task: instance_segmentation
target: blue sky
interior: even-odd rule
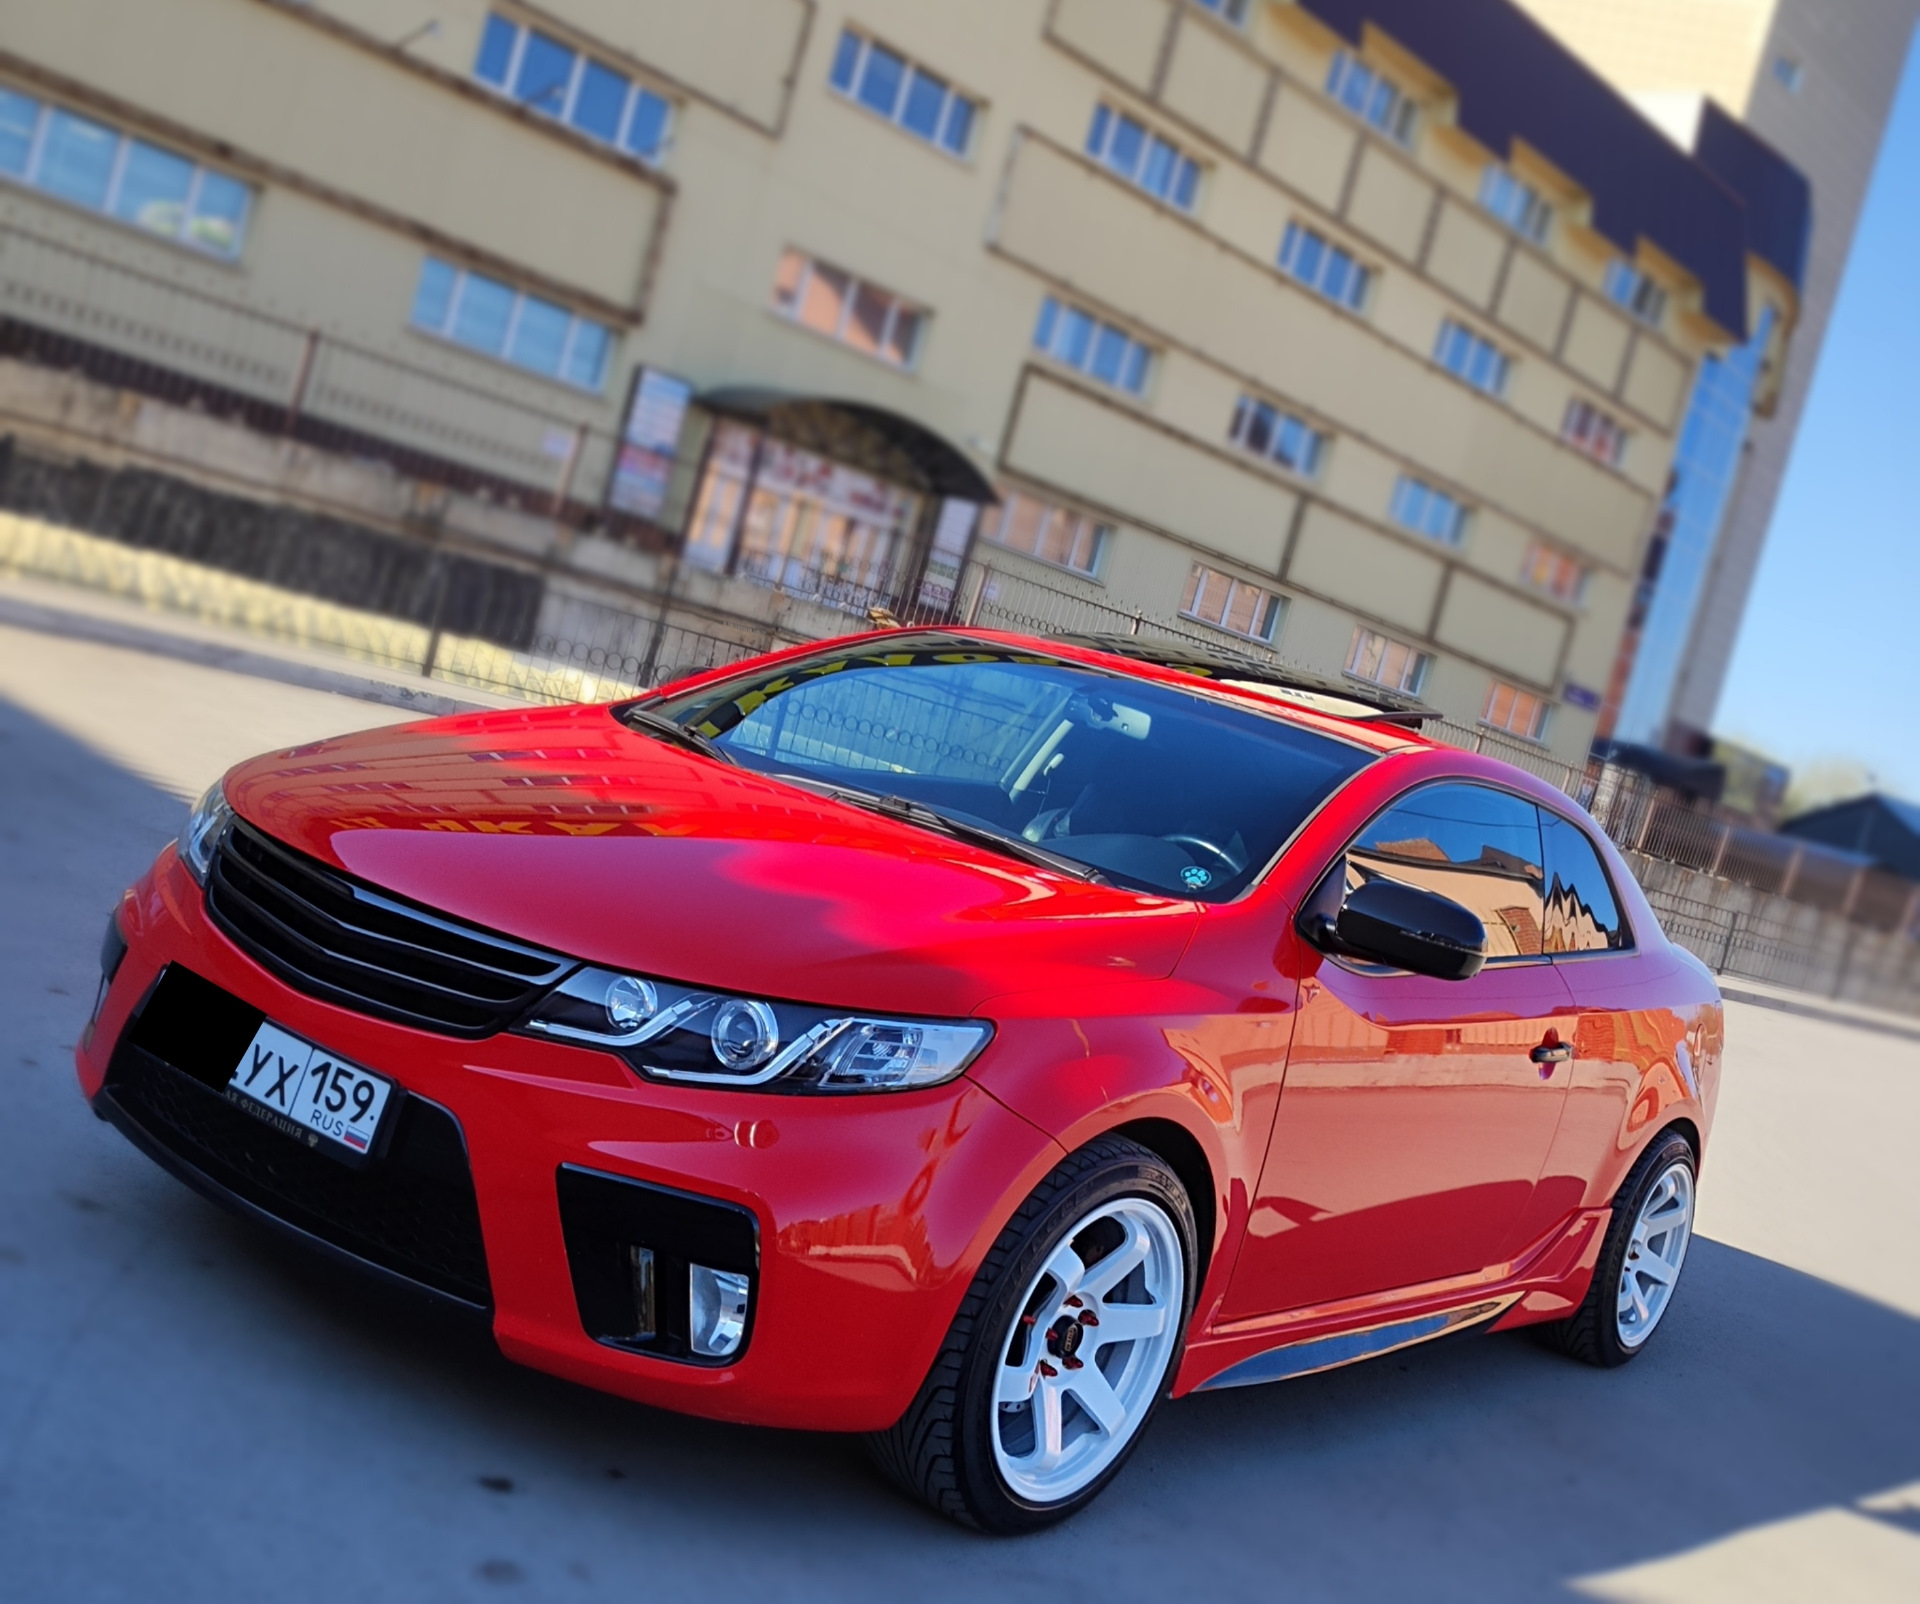
[[[1915,288],[1920,252],[1920,52],[1910,54],[1715,722],[1719,733],[1759,746],[1792,766],[1839,760],[1863,764],[1886,790],[1920,800],[1920,493],[1920,297]]]

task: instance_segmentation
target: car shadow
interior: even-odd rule
[[[1124,1597],[1541,1598],[1581,1579],[1920,1480],[1920,1321],[1812,1276],[1708,1239],[1695,1240],[1683,1293],[1649,1351],[1623,1371],[1599,1372],[1547,1353],[1520,1334],[1462,1339],[1275,1386],[1201,1395],[1165,1407],[1127,1470],[1092,1508],[1067,1525],[1022,1542],[985,1542],[933,1517],[876,1480],[855,1440],[683,1419],[509,1365],[483,1328],[314,1258],[198,1199],[88,1115],[73,1085],[69,1048],[85,1015],[105,910],[183,814],[174,799],[0,699],[0,1002],[10,1027],[0,1081],[11,1100],[0,1129],[0,1596],[436,1598],[680,1596],[722,1590],[763,1598],[1057,1598],[1062,1588]]]

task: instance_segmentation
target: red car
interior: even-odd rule
[[[1722,1011],[1710,972],[1667,940],[1615,850],[1569,798],[1513,767],[1422,740],[1399,699],[1311,686],[1226,657],[955,630],[894,632],[773,654],[626,703],[458,716],[284,750],[233,769],[115,911],[77,1068],[92,1106],[176,1177],[311,1246],[484,1315],[508,1357],[647,1404],[741,1422],[868,1434],[882,1468],[938,1510],[996,1532],[1039,1527],[1087,1503],[1119,1470],[1161,1397],[1302,1375],[1454,1332],[1535,1325],[1565,1351],[1602,1366],[1631,1359],[1663,1319],[1684,1257],[1721,1064]]]

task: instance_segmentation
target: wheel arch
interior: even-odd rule
[[[1100,1134],[1123,1136],[1150,1150],[1167,1163],[1184,1186],[1194,1212],[1196,1242],[1200,1259],[1193,1272],[1193,1291],[1196,1301],[1211,1267],[1218,1213],[1218,1182],[1206,1153],[1200,1142],[1182,1124],[1170,1119],[1149,1117],[1126,1122]]]

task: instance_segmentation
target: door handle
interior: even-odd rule
[[[1538,1065],[1551,1065],[1570,1061],[1575,1056],[1572,1045],[1556,1043],[1546,1043],[1532,1049],[1530,1055],[1531,1061]]]

